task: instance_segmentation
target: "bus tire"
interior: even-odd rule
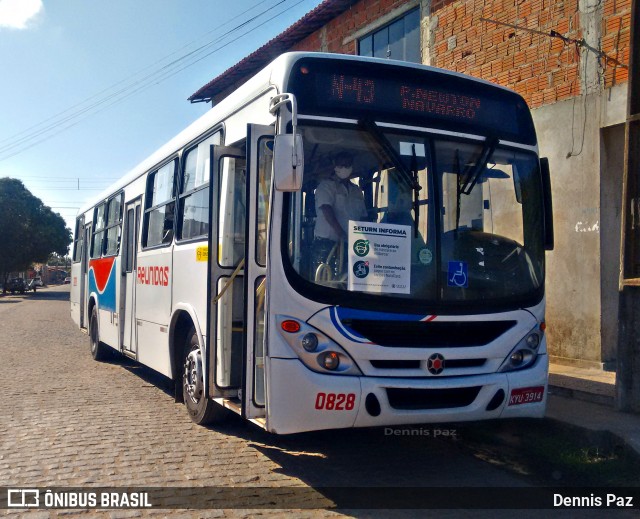
[[[227,416],[227,412],[223,407],[209,399],[204,390],[204,376],[202,353],[195,328],[192,326],[187,336],[184,351],[184,358],[182,378],[183,398],[187,410],[192,421],[200,425],[219,423],[225,420]]]
[[[104,344],[100,342],[99,335],[98,315],[95,305],[92,310],[89,329],[90,347],[91,354],[94,360],[99,361],[105,360],[108,356],[107,348]]]

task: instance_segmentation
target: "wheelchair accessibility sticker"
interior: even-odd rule
[[[468,267],[466,262],[456,261],[448,261],[448,286],[455,287],[464,288],[468,288]]]

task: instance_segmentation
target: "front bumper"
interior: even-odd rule
[[[547,391],[548,357],[542,354],[531,368],[514,372],[440,378],[434,377],[416,378],[357,377],[321,374],[310,371],[297,359],[271,358],[268,397],[267,427],[271,432],[285,434],[324,429],[470,421],[500,418],[527,417],[543,417],[546,409]],[[542,401],[509,406],[509,397],[513,388],[544,387]],[[438,408],[424,408],[431,405],[428,398],[412,399],[411,395],[424,395],[424,390],[431,390],[430,394],[441,395],[443,401],[431,403]],[[389,389],[396,390],[395,394],[409,395],[409,399],[389,398]],[[505,397],[496,406],[496,395],[501,389]],[[461,393],[466,394],[464,398],[454,397]],[[370,405],[374,399],[378,405]]]

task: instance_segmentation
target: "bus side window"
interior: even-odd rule
[[[159,169],[149,174],[147,185],[147,192],[145,204],[143,247],[151,247],[170,243],[173,239],[173,227],[175,207],[174,177],[177,163],[176,158]]]
[[[74,249],[73,260],[75,264],[81,261],[83,248],[84,248],[84,216],[80,216],[82,217],[77,218],[74,236]]]
[[[105,224],[105,216],[106,202],[104,202],[96,207],[94,217],[91,252],[90,258],[100,258],[102,254],[103,240],[105,232],[104,230]]]
[[[179,207],[178,239],[183,240],[203,238],[209,234],[209,195],[210,145],[219,144],[221,133],[217,132],[188,151],[184,160],[184,169],[180,186],[179,195],[180,200]]]
[[[106,250],[105,255],[109,256],[118,254],[120,244],[122,228],[122,204],[123,192],[109,201],[108,206],[108,218],[106,232]]]

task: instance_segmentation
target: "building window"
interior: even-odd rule
[[[360,39],[358,49],[359,55],[421,63],[420,40],[420,9],[416,8],[391,23]]]

